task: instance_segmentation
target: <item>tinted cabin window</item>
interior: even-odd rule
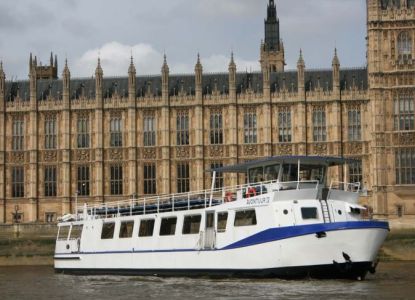
[[[200,229],[201,217],[201,215],[196,215],[192,216],[185,216],[184,219],[182,234],[198,234]]]
[[[141,220],[140,224],[139,233],[139,237],[148,237],[153,235],[154,226],[155,220],[153,219],[150,219],[146,220]]]
[[[59,240],[67,240],[69,232],[69,230],[70,226],[60,226],[59,230],[58,239]]]
[[[112,223],[104,223],[102,227],[101,238],[102,239],[112,239],[114,235],[115,223],[111,222]]]
[[[73,225],[71,231],[70,235],[70,239],[77,239],[81,238],[83,227],[83,225]]]
[[[133,233],[134,221],[123,221],[122,223],[121,221],[119,236],[121,238],[131,238]]]
[[[226,227],[227,223],[228,213],[226,212],[219,212],[217,216],[218,221],[217,222],[217,232],[224,232],[226,231]]]
[[[317,208],[315,207],[303,207],[301,208],[302,218],[305,219],[318,219],[318,215]]]
[[[244,211],[237,211],[235,214],[235,218],[234,225],[235,227],[242,226],[247,226],[256,225],[257,223],[255,210],[246,210]]]
[[[160,231],[160,236],[163,236],[174,235],[176,227],[177,219],[176,217],[171,217],[173,218],[163,218],[161,222]]]
[[[257,167],[259,168],[254,168],[249,170],[249,182],[251,183],[255,183],[263,181],[263,168],[261,167]]]

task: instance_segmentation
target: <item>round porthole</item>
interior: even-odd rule
[[[286,215],[288,214],[288,210],[284,209],[283,213]]]
[[[66,246],[67,251],[68,250],[69,250],[70,247],[68,243]]]
[[[338,214],[341,215],[342,215],[342,211],[340,210],[338,210]]]

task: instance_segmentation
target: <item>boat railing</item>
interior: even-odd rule
[[[319,185],[319,181],[303,181],[281,182],[277,180],[272,180],[254,183],[250,183],[233,186],[184,193],[170,194],[138,198],[132,198],[128,200],[119,200],[119,201],[85,205],[75,207],[75,218],[78,219],[86,214],[95,218],[110,218],[114,217],[141,214],[151,214],[172,211],[196,209],[197,208],[204,208],[221,204],[225,202],[230,202],[260,195],[272,192],[279,192],[287,190],[314,189],[318,189]]]

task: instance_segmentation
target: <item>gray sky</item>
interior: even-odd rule
[[[205,72],[223,72],[227,70],[231,49],[235,53],[238,70],[259,70],[259,44],[264,35],[264,21],[268,0],[117,0],[0,0],[0,58],[3,62],[7,78],[27,79],[29,52],[44,63],[48,63],[51,50],[58,55],[60,77],[64,61],[67,56],[72,77],[91,76],[94,72],[98,55],[100,55],[105,76],[113,75],[126,76],[131,52],[133,53],[138,74],[159,74],[162,63],[162,54],[166,53],[171,73],[192,73],[199,51]],[[366,65],[366,13],[365,0],[276,0],[282,38],[284,43],[288,70],[295,68],[300,47],[302,47],[307,68],[330,68],[335,45],[338,49],[342,67],[353,67]]]

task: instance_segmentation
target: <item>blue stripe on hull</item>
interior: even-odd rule
[[[354,222],[346,222],[326,223],[306,225],[300,225],[287,227],[273,228],[266,230],[222,248],[222,250],[232,249],[246,247],[258,244],[270,242],[317,233],[322,232],[337,231],[342,230],[365,229],[376,228],[389,230],[389,225],[387,222],[375,221],[358,221]]]
[[[138,250],[116,251],[104,251],[72,253],[55,253],[56,256],[63,255],[86,254],[112,254],[135,253],[152,253],[175,252],[211,251],[218,251],[234,249],[252,246],[260,244],[266,243],[313,234],[321,232],[340,231],[344,230],[375,229],[380,229],[389,230],[389,226],[388,222],[378,221],[354,221],[352,222],[345,222],[325,223],[284,227],[272,228],[258,233],[222,248],[209,250],[183,249],[174,249],[152,250]]]

